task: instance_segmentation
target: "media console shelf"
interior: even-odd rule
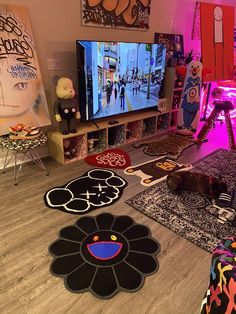
[[[128,114],[115,118],[119,122],[115,124],[109,124],[109,121],[101,121],[97,122],[99,129],[91,122],[79,123],[77,133],[71,133],[67,135],[63,135],[57,131],[48,132],[48,139],[49,155],[60,163],[64,164],[85,158],[88,155],[94,154],[105,150],[111,148],[119,147],[125,144],[134,142],[138,140],[158,134],[167,130],[170,126],[170,118],[171,110],[160,112],[153,110],[148,110],[144,112]],[[73,150],[73,155],[69,157],[64,153],[70,143]]]
[[[137,113],[134,112],[119,116],[116,117],[117,123],[109,123],[110,120],[103,120],[96,122],[98,128],[91,122],[79,123],[77,133],[63,135],[57,131],[48,132],[48,144],[50,156],[62,164],[70,163],[71,162],[82,159],[89,155],[98,153],[110,148],[120,147],[125,144],[134,142],[138,140],[160,134],[176,127],[177,114],[179,98],[181,95],[181,89],[176,90],[178,97],[174,94],[175,74],[175,67],[168,67],[165,72],[164,85],[164,98],[159,100],[158,104],[158,108],[160,111],[152,109]],[[68,145],[71,146],[72,154],[68,156]],[[174,95],[178,99],[173,99]]]

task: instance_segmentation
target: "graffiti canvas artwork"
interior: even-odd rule
[[[151,0],[81,0],[82,10],[82,24],[88,26],[99,26],[103,27],[124,28],[128,28],[140,30],[149,30],[149,21],[151,5]]]
[[[8,128],[17,124],[22,123],[26,125],[41,126],[50,125],[49,113],[44,90],[37,56],[27,9],[23,6],[7,5],[0,5],[0,135],[9,133]]]

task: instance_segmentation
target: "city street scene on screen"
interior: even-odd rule
[[[86,85],[86,106],[89,107],[85,110],[86,114],[85,120],[101,118],[141,109],[157,107],[158,103],[160,87],[164,76],[166,51],[164,46],[158,44],[136,43],[106,42],[84,41],[78,41],[77,45],[83,47],[84,59],[84,66]]]

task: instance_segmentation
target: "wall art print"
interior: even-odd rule
[[[139,30],[149,30],[149,21],[151,6],[151,0],[81,0],[82,8],[82,24],[88,26],[99,26],[104,27],[123,28],[127,28]]]
[[[208,82],[224,80],[230,80],[233,78],[234,62],[234,52],[232,48],[234,44],[234,7],[201,2],[200,5],[201,40],[201,46],[202,62],[205,68],[209,69],[210,71],[206,78]]]
[[[177,58],[183,56],[184,54],[184,46],[183,35],[181,34],[177,34],[159,33],[155,33],[155,43],[161,44],[165,46],[167,51],[167,53],[171,53],[171,55]]]
[[[22,6],[8,5],[0,5],[0,134],[8,134],[8,127],[21,123],[28,125],[41,126],[49,125],[50,123],[48,108],[42,82],[41,75],[29,18],[28,13],[26,8]]]

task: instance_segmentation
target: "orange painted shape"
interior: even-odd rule
[[[122,14],[125,21],[128,25],[130,25],[134,24],[138,16],[137,1],[138,0],[130,0],[128,8]]]
[[[102,3],[104,9],[108,11],[112,11],[116,9],[117,6],[119,1],[117,0],[103,0]]]
[[[101,3],[103,1],[101,0],[88,0],[88,4],[90,7],[94,7]]]
[[[115,10],[116,15],[118,16],[122,13],[128,8],[129,4],[130,1],[128,0],[119,0],[118,4]]]

